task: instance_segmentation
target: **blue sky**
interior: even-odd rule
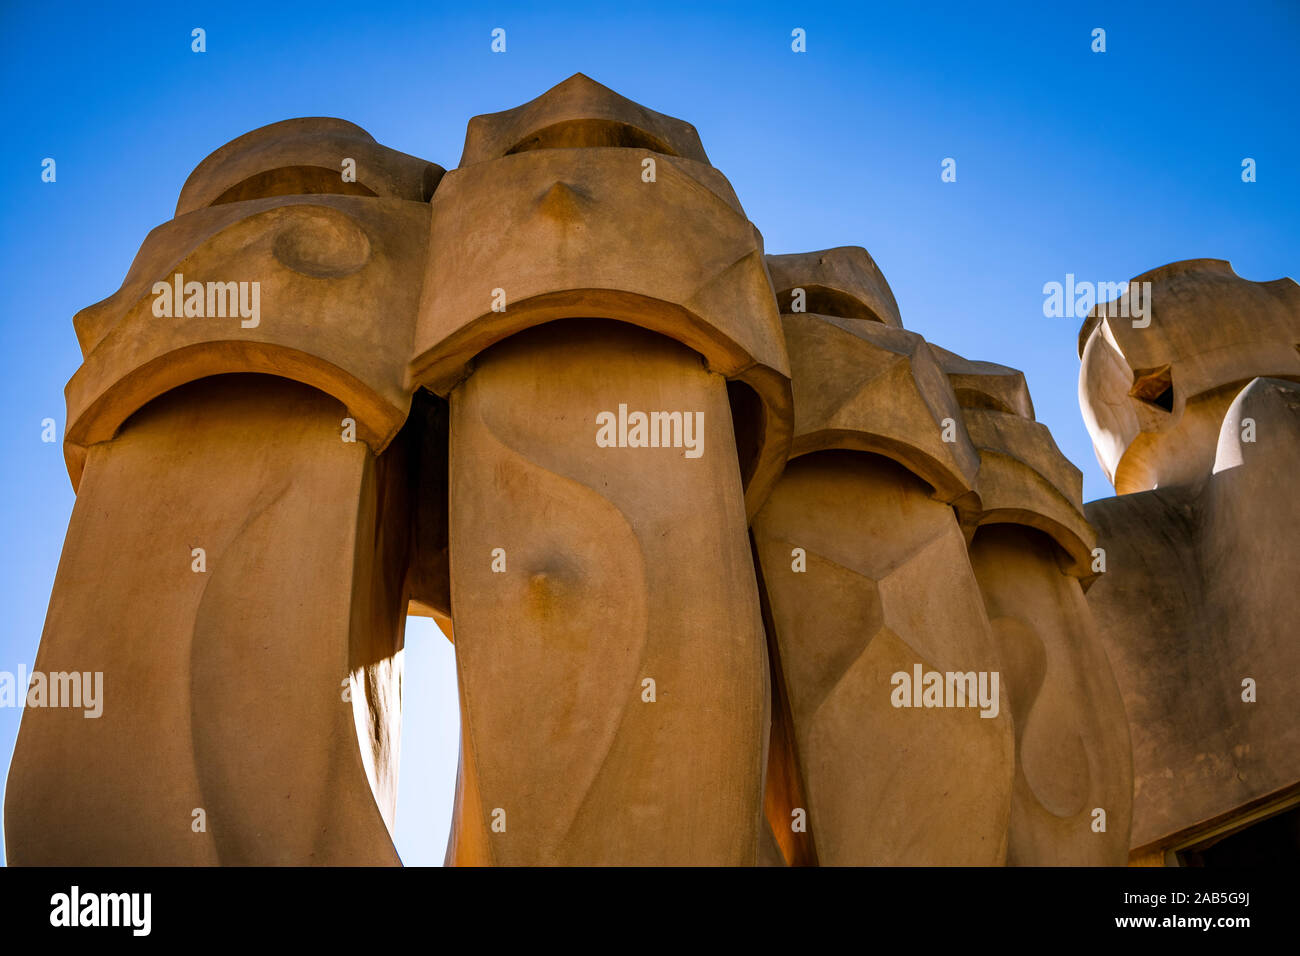
[[[115,292],[147,231],[171,216],[181,184],[202,157],[245,131],[292,116],[331,115],[355,121],[387,145],[454,168],[470,116],[518,106],[578,70],[654,109],[691,121],[775,254],[859,244],[871,251],[895,292],[906,327],[955,352],[1024,369],[1039,419],[1085,475],[1085,500],[1113,493],[1096,463],[1077,408],[1076,320],[1044,318],[1042,286],[1052,280],[1122,281],[1165,262],[1194,257],[1227,258],[1246,279],[1263,280],[1300,273],[1300,185],[1297,181],[1300,3],[682,4],[659,0],[638,4],[129,4],[110,11],[9,3],[0,15],[5,149],[0,152],[0,264],[5,309],[0,317],[0,393],[10,426],[0,432],[1,571],[0,670],[31,669],[73,499],[59,446],[40,442],[41,419],[64,420],[63,387],[81,360],[70,320],[76,311]],[[406,863],[442,862],[456,763],[455,685],[451,647],[427,621],[408,631],[406,720],[396,842]],[[21,711],[0,709],[0,772],[6,774]],[[807,53],[792,53],[789,35],[796,26],[807,31]],[[957,159],[957,183],[940,182],[940,162]],[[506,54],[488,49],[494,27],[507,30]],[[207,53],[189,49],[194,26],[207,30]],[[1091,53],[1091,30],[1107,30],[1107,52]],[[1257,160],[1258,182],[1240,181],[1244,157]],[[57,183],[40,181],[44,157],[57,160]]]

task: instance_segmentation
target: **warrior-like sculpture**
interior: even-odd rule
[[[455,170],[394,151],[341,119],[294,119],[245,134],[207,157],[184,184],[174,218],[148,235],[118,292],[73,319],[84,360],[67,387],[66,461],[77,494],[34,670],[103,674],[103,715],[46,706],[25,710],[7,785],[7,855],[16,864],[393,864],[405,615],[433,615],[456,645],[462,745],[449,864],[1106,864],[1180,848],[1209,825],[1286,796],[1299,771],[1295,704],[1274,683],[1297,665],[1278,608],[1294,606],[1296,500],[1288,483],[1300,465],[1296,285],[1246,282],[1211,260],[1157,269],[1151,327],[1130,329],[1098,312],[1084,325],[1080,394],[1099,455],[1121,496],[1083,508],[1080,476],[1035,417],[1021,373],[952,354],[907,329],[883,273],[860,247],[771,257],[725,177],[710,164],[695,129],[577,75],[524,106],[472,119]],[[1261,687],[1258,705],[1235,698],[1245,678]]]

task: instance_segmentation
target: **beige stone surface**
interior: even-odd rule
[[[1124,706],[1082,588],[1097,577],[1092,568],[1095,533],[1082,513],[1080,472],[1059,451],[1047,428],[1033,420],[1033,405],[1022,372],[993,363],[971,361],[932,345],[962,407],[965,427],[981,458],[976,483],[981,510],[967,521],[976,529],[968,548],[991,626],[1015,726],[1016,772],[1009,827],[1007,862],[1013,865],[1123,864],[1127,859],[1131,824],[1132,759]]]
[[[441,167],[382,146],[356,125],[332,118],[304,118],[275,124],[247,133],[209,155],[193,172],[182,191],[175,218],[150,232],[117,293],[77,314],[73,321],[85,361],[67,385],[68,423],[65,454],[75,487],[89,446],[112,438],[129,415],[168,390],[210,374],[259,372],[297,380],[339,398],[357,421],[359,437],[379,454],[402,425],[411,401],[403,367],[409,355],[426,254],[430,197],[443,172]],[[171,317],[161,316],[155,283],[177,283],[202,283],[201,314],[182,314],[182,301],[173,301]],[[256,282],[258,307],[256,316],[232,315],[234,302],[212,283],[240,283],[250,305]],[[356,182],[343,178],[343,159],[356,161]]]
[[[1028,526],[1008,522],[980,526],[970,546],[970,557],[991,624],[1016,734],[1016,776],[1009,827],[1007,862],[1012,865],[1122,865],[1128,857],[1132,810],[1132,761],[1127,720],[1116,681],[1078,580],[1065,572],[1062,550],[1051,538]]]
[[[898,464],[878,456],[829,450],[793,460],[754,523],[754,534],[792,714],[797,753],[817,859],[822,865],[905,864],[998,864],[1004,861],[1014,762],[1014,738],[1010,709],[1001,695],[997,717],[981,717],[977,708],[894,708],[890,675],[921,665],[927,671],[997,671],[996,647],[953,509],[933,499],[926,484]],[[805,550],[808,570],[796,574],[791,564],[794,548]]]
[[[966,433],[978,454],[978,514],[968,515],[968,524],[1012,523],[1039,529],[1052,538],[1068,557],[1071,575],[1090,582],[1095,534],[1082,513],[1082,474],[1059,450],[1047,427],[1034,420],[1033,406],[1022,372],[995,363],[970,361],[931,344],[930,348],[947,374],[962,413]]]
[[[768,715],[768,668],[724,379],[677,342],[629,326],[591,319],[551,323],[516,336],[479,356],[474,373],[451,392],[451,579],[463,736],[451,862],[482,864],[753,864],[756,860]],[[677,410],[703,414],[702,454],[689,458],[683,448],[599,448],[596,415],[622,404],[630,410]],[[644,700],[646,679],[654,681],[656,700]],[[505,831],[491,829],[499,809]],[[495,548],[505,570],[493,571]]]
[[[114,441],[92,446],[68,531],[34,670],[103,673],[102,716],[87,719],[78,708],[26,708],[7,783],[4,813],[8,861],[18,865],[397,864],[391,839],[400,729],[401,650],[404,621],[400,588],[406,545],[400,447],[377,460],[364,443],[343,443],[338,436],[343,406],[316,390],[267,376],[221,376],[176,389],[132,417]],[[193,571],[193,548],[203,548],[205,571]]]
[[[930,342],[929,348],[947,375],[959,404],[964,410],[985,409],[1012,414],[1031,421],[1035,419],[1034,406],[1022,371],[992,362],[967,359]]]
[[[1128,714],[1134,752],[1134,848],[1171,846],[1201,825],[1300,782],[1300,705],[1291,690],[1300,667],[1294,635],[1300,608],[1293,572],[1299,558],[1294,530],[1300,518],[1293,478],[1300,466],[1300,386],[1290,381],[1260,378],[1241,390],[1226,414],[1214,465],[1198,484],[1157,489],[1091,502],[1087,509],[1107,553],[1108,569],[1087,595],[1112,660]],[[1240,418],[1254,418],[1260,439],[1254,443],[1240,442]],[[1243,701],[1243,681],[1256,681],[1257,702]]]
[[[903,328],[898,306],[884,275],[867,251],[860,247],[839,247],[815,252],[766,256],[780,308],[785,314],[794,312],[794,289],[803,289],[801,312],[849,317],[878,322],[893,328]]]
[[[1290,278],[1258,283],[1239,278],[1225,261],[1204,259],[1172,263],[1136,278],[1152,283],[1152,322],[1146,329],[1115,317],[1090,316],[1080,331],[1080,401],[1096,450],[1121,494],[1086,506],[1108,565],[1087,595],[1117,677],[1130,724],[1134,761],[1134,815],[1132,843],[1136,859],[1153,859],[1180,849],[1211,825],[1227,826],[1300,783],[1300,706],[1290,688],[1300,667],[1293,636],[1300,607],[1293,582],[1300,510],[1293,483],[1300,461],[1300,291]],[[1243,684],[1256,682],[1253,703]]]
[[[990,864],[1004,861],[1014,761],[1013,724],[1000,696],[997,716],[981,717],[976,708],[914,709],[893,706],[891,676],[920,664],[925,671],[997,671],[996,649],[954,506],[978,508],[974,485],[979,459],[961,423],[962,410],[937,359],[921,336],[902,330],[890,288],[864,249],[843,249],[770,258],[775,288],[805,290],[804,305],[828,311],[784,314],[796,414],[791,462],[752,524],[778,684],[769,762],[766,827],[787,863],[856,864]],[[807,810],[808,836],[791,835],[791,812]]]
[[[653,111],[624,97],[579,72],[526,104],[501,112],[473,117],[469,122],[460,167],[467,166],[531,150],[571,148],[624,147],[647,153],[675,156],[705,164],[709,162],[695,128],[687,122]]]
[[[210,154],[193,171],[182,188],[174,216],[178,217],[210,206],[282,195],[328,194],[363,196],[428,202],[444,171],[441,166],[378,144],[367,131],[345,120],[327,117],[307,117],[274,123],[246,133]],[[355,167],[355,180],[343,178],[344,160],[351,160]]]
[[[234,372],[259,372],[294,379],[336,396],[357,421],[359,437],[380,452],[402,426],[411,399],[402,371],[412,334],[426,240],[428,206],[399,200],[325,196],[317,198],[282,197],[225,204],[193,212],[155,229],[142,247],[120,291],[80,313],[75,320],[85,359],[67,386],[68,424],[65,452],[75,484],[88,446],[111,439],[129,415],[165,391],[203,376]],[[155,312],[154,282],[172,282],[179,272],[186,282],[259,282],[260,317],[256,327],[243,327],[240,317],[159,317]]]
[[[845,448],[878,454],[899,462],[924,480],[939,501],[975,507],[971,497],[979,458],[962,425],[962,412],[943,372],[922,336],[867,320],[810,314],[783,315],[794,386],[795,418],[791,457],[826,449]],[[950,422],[951,442],[944,440],[945,422]]]

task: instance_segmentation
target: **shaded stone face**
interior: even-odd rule
[[[1060,453],[1047,429],[1033,420],[1033,406],[1022,374],[1003,365],[972,361],[932,346],[954,389],[968,434],[980,457],[975,487],[980,506],[968,516],[970,559],[990,624],[1015,727],[1016,767],[1008,832],[1007,863],[1015,865],[1119,864],[1127,860],[1131,799],[1130,745],[1123,704],[1083,592],[1097,576],[1093,559],[1094,532],[1083,515],[1080,472]]]
[[[1009,825],[1007,863],[1014,865],[1113,865],[1125,863],[1128,855],[1132,779],[1129,736],[1123,703],[1095,623],[1078,580],[1066,572],[1063,551],[1047,535],[1023,523],[989,523],[980,527],[970,545],[971,562],[990,621],[1016,734],[1016,770]]]
[[[5,810],[7,854],[14,864],[210,864],[397,863],[389,835],[395,808],[401,669],[400,563],[406,547],[398,449],[377,460],[364,444],[339,442],[340,403],[317,390],[269,375],[211,377],[171,391],[132,417],[114,440],[90,448],[35,666],[41,672],[83,671],[103,674],[103,714],[88,720],[77,710],[38,707],[25,710],[8,781]]]
[[[1284,688],[1299,668],[1293,626],[1300,608],[1292,572],[1298,557],[1294,530],[1300,518],[1293,478],[1300,463],[1300,385],[1284,380],[1257,377],[1236,396],[1223,417],[1212,472],[1199,481],[1092,502],[1087,508],[1109,567],[1088,593],[1128,711],[1134,757],[1134,848],[1156,858],[1194,846],[1210,825],[1224,825],[1293,788],[1300,773],[1300,702]],[[1256,441],[1243,441],[1247,419],[1257,431]]]
[[[799,780],[817,861],[828,865],[999,864],[1004,861],[1014,763],[1012,719],[996,686],[989,706],[926,706],[911,687],[899,707],[895,675],[922,672],[993,674],[1001,669],[961,531],[952,509],[933,499],[925,483],[898,464],[880,456],[848,451],[823,451],[793,460],[754,523],[755,546],[770,612],[771,643],[779,659],[793,732],[793,777]],[[789,826],[789,812],[771,825]]]
[[[1297,712],[1277,694],[1247,711],[1233,681],[1296,671],[1284,625],[1300,612],[1282,569],[1294,568],[1298,309],[1294,282],[1246,283],[1213,259],[1154,270],[1147,327],[1095,314],[1081,332],[1080,400],[1100,458],[1122,496],[1082,506],[1080,474],[1038,422],[1021,372],[950,353],[909,330],[881,268],[858,246],[773,256],[691,124],[638,105],[579,73],[524,106],[470,119],[460,166],[451,170],[389,148],[346,120],[302,117],[254,130],[213,152],[184,183],[174,217],[148,234],[119,291],[73,318],[84,361],[69,383],[65,455],[77,495],[35,669],[66,684],[76,672],[103,682],[95,716],[41,702],[25,711],[5,795],[8,857],[18,864],[398,864],[393,842],[405,614],[431,614],[455,641],[463,744],[447,861],[459,864],[1107,864],[1184,845],[1204,828],[1297,783]]]

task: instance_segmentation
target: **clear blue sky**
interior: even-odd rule
[[[3,470],[0,670],[31,669],[73,498],[59,446],[40,443],[41,419],[64,421],[63,387],[80,361],[71,316],[116,290],[147,231],[171,217],[181,184],[203,156],[247,130],[293,116],[331,115],[357,122],[384,144],[454,168],[470,116],[514,107],[579,70],[642,104],[693,122],[714,165],[726,173],[773,254],[853,244],[870,249],[892,286],[907,327],[954,351],[1024,369],[1039,417],[1085,475],[1085,499],[1110,495],[1076,408],[1076,320],[1044,318],[1042,284],[1071,274],[1093,281],[1122,281],[1165,262],[1194,257],[1227,258],[1242,276],[1260,281],[1300,273],[1297,103],[1300,6],[1293,2],[1186,3],[710,4],[649,3],[449,5],[426,3],[162,4],[117,10],[6,3],[0,22],[5,148],[0,153],[3,295],[0,335]],[[456,761],[455,688],[451,648],[426,621],[408,632],[406,722],[397,842],[406,863],[442,862]],[[21,711],[0,709],[0,772],[6,774]],[[488,50],[493,27],[507,29],[507,53]],[[940,183],[940,161],[957,159],[957,183]],[[1242,158],[1258,161],[1258,183],[1240,181]],[[207,29],[207,53],[189,50],[193,27]],[[1107,53],[1089,51],[1094,27],[1107,29]],[[790,52],[794,27],[807,30],[807,54]],[[40,182],[44,157],[57,159],[57,183]]]

